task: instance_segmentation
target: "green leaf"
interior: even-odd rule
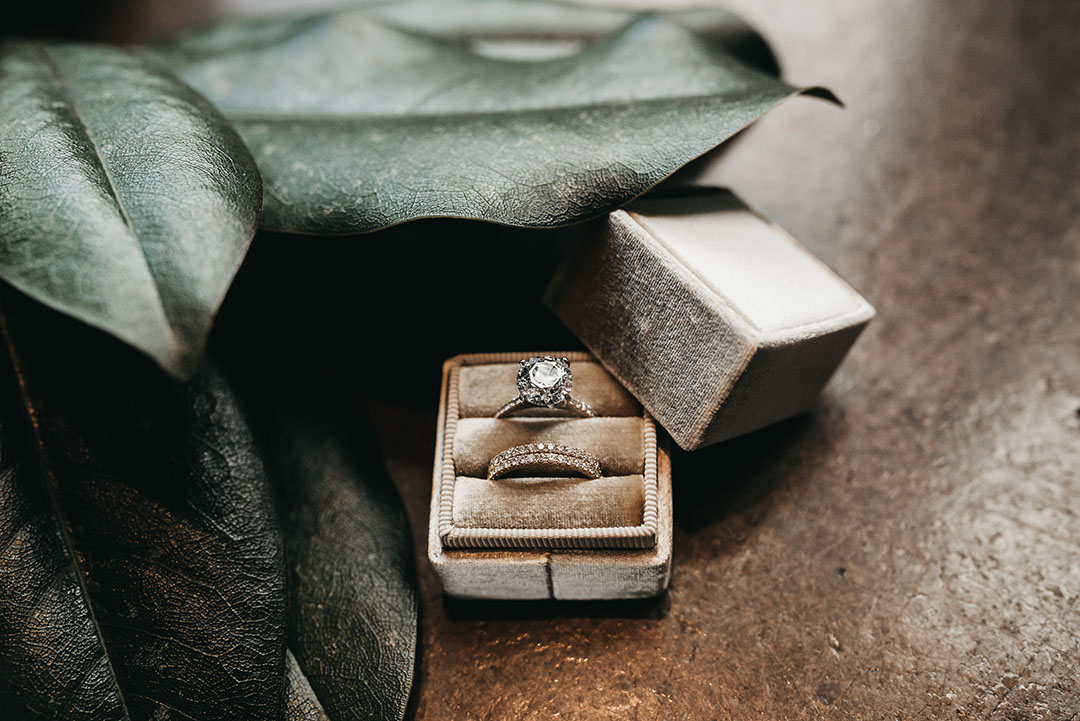
[[[286,705],[285,720],[290,721],[329,721],[329,718],[300,668],[294,656],[291,652],[287,652],[286,665],[285,691]]]
[[[305,393],[302,402],[285,392],[281,377],[246,371],[246,357],[239,367],[270,453],[265,457],[227,377],[206,363],[191,381],[177,384],[106,336],[6,292],[0,319],[17,372],[19,399],[8,372],[0,368],[0,444],[0,702],[18,718],[128,719],[188,717],[304,721],[402,718],[411,688],[416,649],[418,593],[408,525],[401,501],[380,462],[370,428],[331,406],[332,393]],[[71,348],[93,349],[80,364],[69,363]],[[31,420],[29,437],[19,426],[23,414]]]
[[[605,39],[642,16],[623,9],[596,7],[546,0],[517,0],[509,7],[506,0],[409,0],[405,2],[379,3],[367,9],[369,14],[394,27],[456,43],[479,53],[499,57],[542,59],[566,56]],[[715,6],[669,11],[655,10],[652,14],[691,30],[700,39],[728,53],[738,60],[770,75],[780,75],[777,62],[765,40],[748,24],[732,12]]]
[[[418,595],[409,529],[402,502],[381,463],[370,427],[355,420],[357,414],[328,414],[325,409],[283,404],[278,394],[273,407],[260,414],[264,421],[270,467],[278,488],[279,509],[286,545],[290,598],[289,647],[297,665],[288,675],[291,691],[289,707],[303,709],[298,718],[361,719],[396,721],[403,718],[411,690],[416,651]]]
[[[222,376],[208,367],[184,385],[166,379],[146,361],[115,343],[90,355],[110,362],[70,361],[69,347],[83,348],[105,339],[97,332],[14,298],[4,304],[5,334],[18,371],[19,389],[33,430],[29,444],[18,431],[20,408],[3,407],[4,451],[0,477],[0,700],[5,718],[138,719],[208,718],[270,720],[283,716],[286,637],[284,550],[267,478],[247,424]]]
[[[120,689],[108,660],[104,644],[86,596],[81,574],[66,539],[63,523],[29,453],[31,446],[22,427],[19,406],[12,397],[16,391],[5,370],[0,411],[0,707],[19,718],[109,721],[129,718]]]
[[[710,22],[655,15],[636,15],[507,1],[451,3],[441,14],[431,3],[411,3],[284,20],[238,22],[181,36],[155,50],[183,78],[208,96],[233,122],[254,153],[267,186],[263,227],[296,232],[344,234],[372,230],[421,217],[454,216],[528,227],[558,226],[595,216],[635,198],[691,160],[724,141],[798,89],[747,65],[733,54],[762,43],[729,15],[711,16]],[[491,40],[538,40],[543,60],[506,60],[516,46],[503,44],[491,51]],[[550,58],[559,37],[571,40],[570,53]],[[457,22],[440,31],[438,17],[457,17]],[[481,23],[470,36],[468,22]]]
[[[187,378],[197,367],[212,320],[257,226],[261,200],[261,181],[252,157],[237,134],[205,100],[154,62],[125,50],[85,46],[49,46],[21,41],[0,44],[0,277],[36,299],[114,335],[149,354],[171,374]]]
[[[291,321],[289,303],[268,302],[264,292],[282,272],[294,276],[300,296],[295,302],[298,318],[319,306],[332,324],[337,307],[321,294],[317,277],[326,267],[348,267],[321,245],[302,259],[266,265],[265,251],[276,246],[284,250],[295,247],[294,238],[278,243],[260,244],[232,293],[211,349],[211,357],[226,368],[253,421],[277,495],[278,513],[284,536],[289,585],[289,649],[296,663],[287,676],[287,716],[298,719],[365,719],[391,721],[402,718],[410,696],[416,655],[419,594],[412,539],[403,503],[382,462],[372,429],[364,418],[362,398],[373,386],[344,361],[327,365],[336,348],[309,343],[284,349],[262,322],[277,316],[278,323]],[[332,244],[344,248],[357,248],[356,243]]]

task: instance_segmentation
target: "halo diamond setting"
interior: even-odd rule
[[[541,407],[562,409],[583,417],[595,417],[596,413],[589,404],[575,399],[570,395],[573,385],[573,376],[568,357],[536,356],[519,361],[516,382],[519,395],[505,404],[496,412],[495,417],[500,418],[528,407]]]
[[[522,360],[519,364],[517,383],[518,391],[530,404],[551,407],[560,402],[570,393],[573,383],[573,378],[569,362],[566,358],[558,359],[550,355]]]

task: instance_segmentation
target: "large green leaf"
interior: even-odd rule
[[[22,404],[3,405],[0,502],[0,717],[19,719],[167,719],[216,718],[261,721],[282,718],[285,706],[286,595],[283,545],[267,479],[249,428],[222,376],[208,367],[184,385],[167,380],[151,364],[111,341],[88,356],[112,361],[71,363],[70,347],[86,348],[108,338],[23,301],[5,303],[5,336],[16,362]],[[23,403],[31,421],[32,439],[19,431]],[[9,373],[2,373],[5,390],[16,391]]]
[[[76,558],[67,544],[65,528],[53,500],[32,459],[14,384],[10,382],[10,369],[4,367],[0,411],[0,707],[17,718],[110,721],[130,718],[90,607]]]
[[[327,716],[335,721],[370,719],[399,721],[404,715],[412,684],[416,647],[418,597],[409,531],[402,503],[383,468],[369,427],[345,416],[328,417],[293,408],[279,420],[270,439],[271,461],[279,485],[280,511],[290,575],[290,623],[289,646],[297,665]]]
[[[330,721],[326,713],[292,653],[287,653],[285,687],[286,708],[285,717],[287,721]]]
[[[348,233],[373,230],[415,218],[434,216],[463,217],[529,227],[555,226],[582,220],[623,204],[726,139],[799,90],[744,63],[733,53],[761,45],[731,16],[691,17],[639,16],[505,0],[501,2],[409,3],[283,20],[236,22],[178,37],[154,50],[183,78],[210,98],[236,126],[256,157],[267,187],[263,227],[297,232]],[[491,52],[492,40],[530,39],[544,60],[508,60],[506,44]],[[569,56],[554,40],[571,40]]]
[[[402,504],[381,464],[368,427],[320,392],[299,400],[284,392],[283,378],[240,365],[256,423],[271,450],[266,461],[230,381],[208,363],[189,382],[174,382],[112,339],[7,292],[0,317],[18,378],[0,361],[0,707],[17,718],[127,719],[214,718],[304,721],[401,718],[410,694],[415,659],[418,599],[410,536]],[[71,347],[91,350],[79,364],[69,362]]]
[[[266,451],[267,467],[276,487],[279,515],[285,541],[289,596],[289,659],[286,700],[289,719],[311,719],[400,721],[411,693],[417,638],[418,589],[409,528],[402,501],[383,467],[370,425],[360,420],[361,412],[333,390],[336,380],[314,378],[309,367],[299,367],[291,378],[250,367],[244,351],[227,354]]]
[[[0,44],[0,277],[36,299],[106,331],[143,350],[174,375],[187,377],[196,369],[214,315],[243,256],[257,224],[261,201],[261,182],[252,157],[237,134],[207,102],[155,63],[124,50],[85,46],[49,46],[21,41]]]
[[[211,357],[227,369],[264,448],[267,468],[276,490],[280,522],[284,535],[289,587],[289,646],[292,659],[288,675],[287,704],[289,718],[394,721],[404,714],[411,689],[417,644],[418,591],[413,545],[404,506],[382,462],[372,428],[364,419],[362,399],[373,391],[372,371],[357,359],[357,343],[348,348],[318,336],[318,329],[348,321],[358,298],[348,292],[347,267],[355,267],[354,259],[377,268],[383,258],[360,258],[359,244],[344,242],[321,243],[297,263],[294,236],[261,241],[239,277],[223,313],[210,350]],[[283,345],[273,327],[303,325],[300,340]],[[290,293],[270,301],[266,296],[283,274],[290,278]],[[393,231],[373,245],[395,244],[397,233]],[[350,251],[346,258],[329,251],[332,245]],[[326,296],[327,284],[340,289],[339,295]],[[276,248],[282,252],[267,259],[266,253]]]

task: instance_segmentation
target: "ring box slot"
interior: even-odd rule
[[[639,404],[590,354],[549,352],[526,354],[478,354],[450,358],[444,367],[428,554],[450,595],[485,598],[618,598],[654,595],[665,589],[670,571],[671,506],[669,461],[657,438],[655,423]],[[567,356],[574,374],[573,396],[591,404],[599,416],[591,418],[570,417],[558,409],[530,408],[510,418],[493,419],[495,411],[518,393],[515,381],[519,359],[536,355]],[[604,475],[598,479],[563,476],[486,479],[488,461],[498,453],[516,445],[549,442],[570,445],[592,453],[600,460]]]
[[[517,445],[545,442],[569,445],[590,452],[600,460],[605,475],[619,475],[642,474],[644,469],[644,419],[642,415],[614,418],[605,417],[548,419],[526,418],[503,419],[485,418],[463,418],[458,421],[453,441],[453,457],[456,471],[459,475],[485,477],[489,460],[502,451]],[[581,478],[578,485],[586,484]]]
[[[459,418],[492,418],[504,403],[519,394],[516,385],[517,365],[520,357],[507,362],[461,367],[459,371]],[[572,364],[574,387],[570,394],[588,402],[602,419],[642,415],[642,406],[600,364],[592,361]],[[535,407],[522,409],[513,416],[519,419],[530,417],[549,418],[566,418],[564,411]]]
[[[458,477],[455,484],[454,497],[455,525],[466,528],[563,528],[635,526],[641,524],[645,500],[643,475],[607,476],[584,483],[578,478],[559,479],[511,478],[491,481],[484,478]],[[567,504],[567,498],[574,498],[573,502]]]

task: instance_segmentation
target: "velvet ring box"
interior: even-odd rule
[[[459,356],[445,363],[429,540],[429,556],[449,595],[501,599],[607,599],[656,595],[667,587],[671,561],[671,475],[667,452],[656,440],[657,422],[678,445],[689,451],[743,434],[808,410],[875,310],[868,302],[790,236],[724,189],[647,196],[591,225],[570,249],[547,289],[545,302],[594,355],[574,354],[574,395],[595,405],[599,419],[554,419],[538,409],[531,418],[498,421],[492,417],[501,404],[515,395],[516,363],[527,354]],[[489,459],[506,448],[526,442],[563,442],[601,455],[606,476],[594,481],[547,479],[488,482],[484,472]]]
[[[668,456],[658,439],[656,425],[638,402],[589,354],[545,351],[532,353],[461,355],[444,364],[429,534],[429,557],[449,596],[495,599],[602,599],[656,596],[667,587],[671,558],[671,476]],[[500,405],[517,395],[516,378],[518,360],[537,355],[567,356],[574,375],[574,396],[591,404],[598,415],[592,418],[571,417],[558,410],[530,408],[508,418],[493,418]],[[497,453],[522,443],[557,442],[586,450],[598,457],[604,473],[600,478],[554,477],[486,479],[487,464]]]

